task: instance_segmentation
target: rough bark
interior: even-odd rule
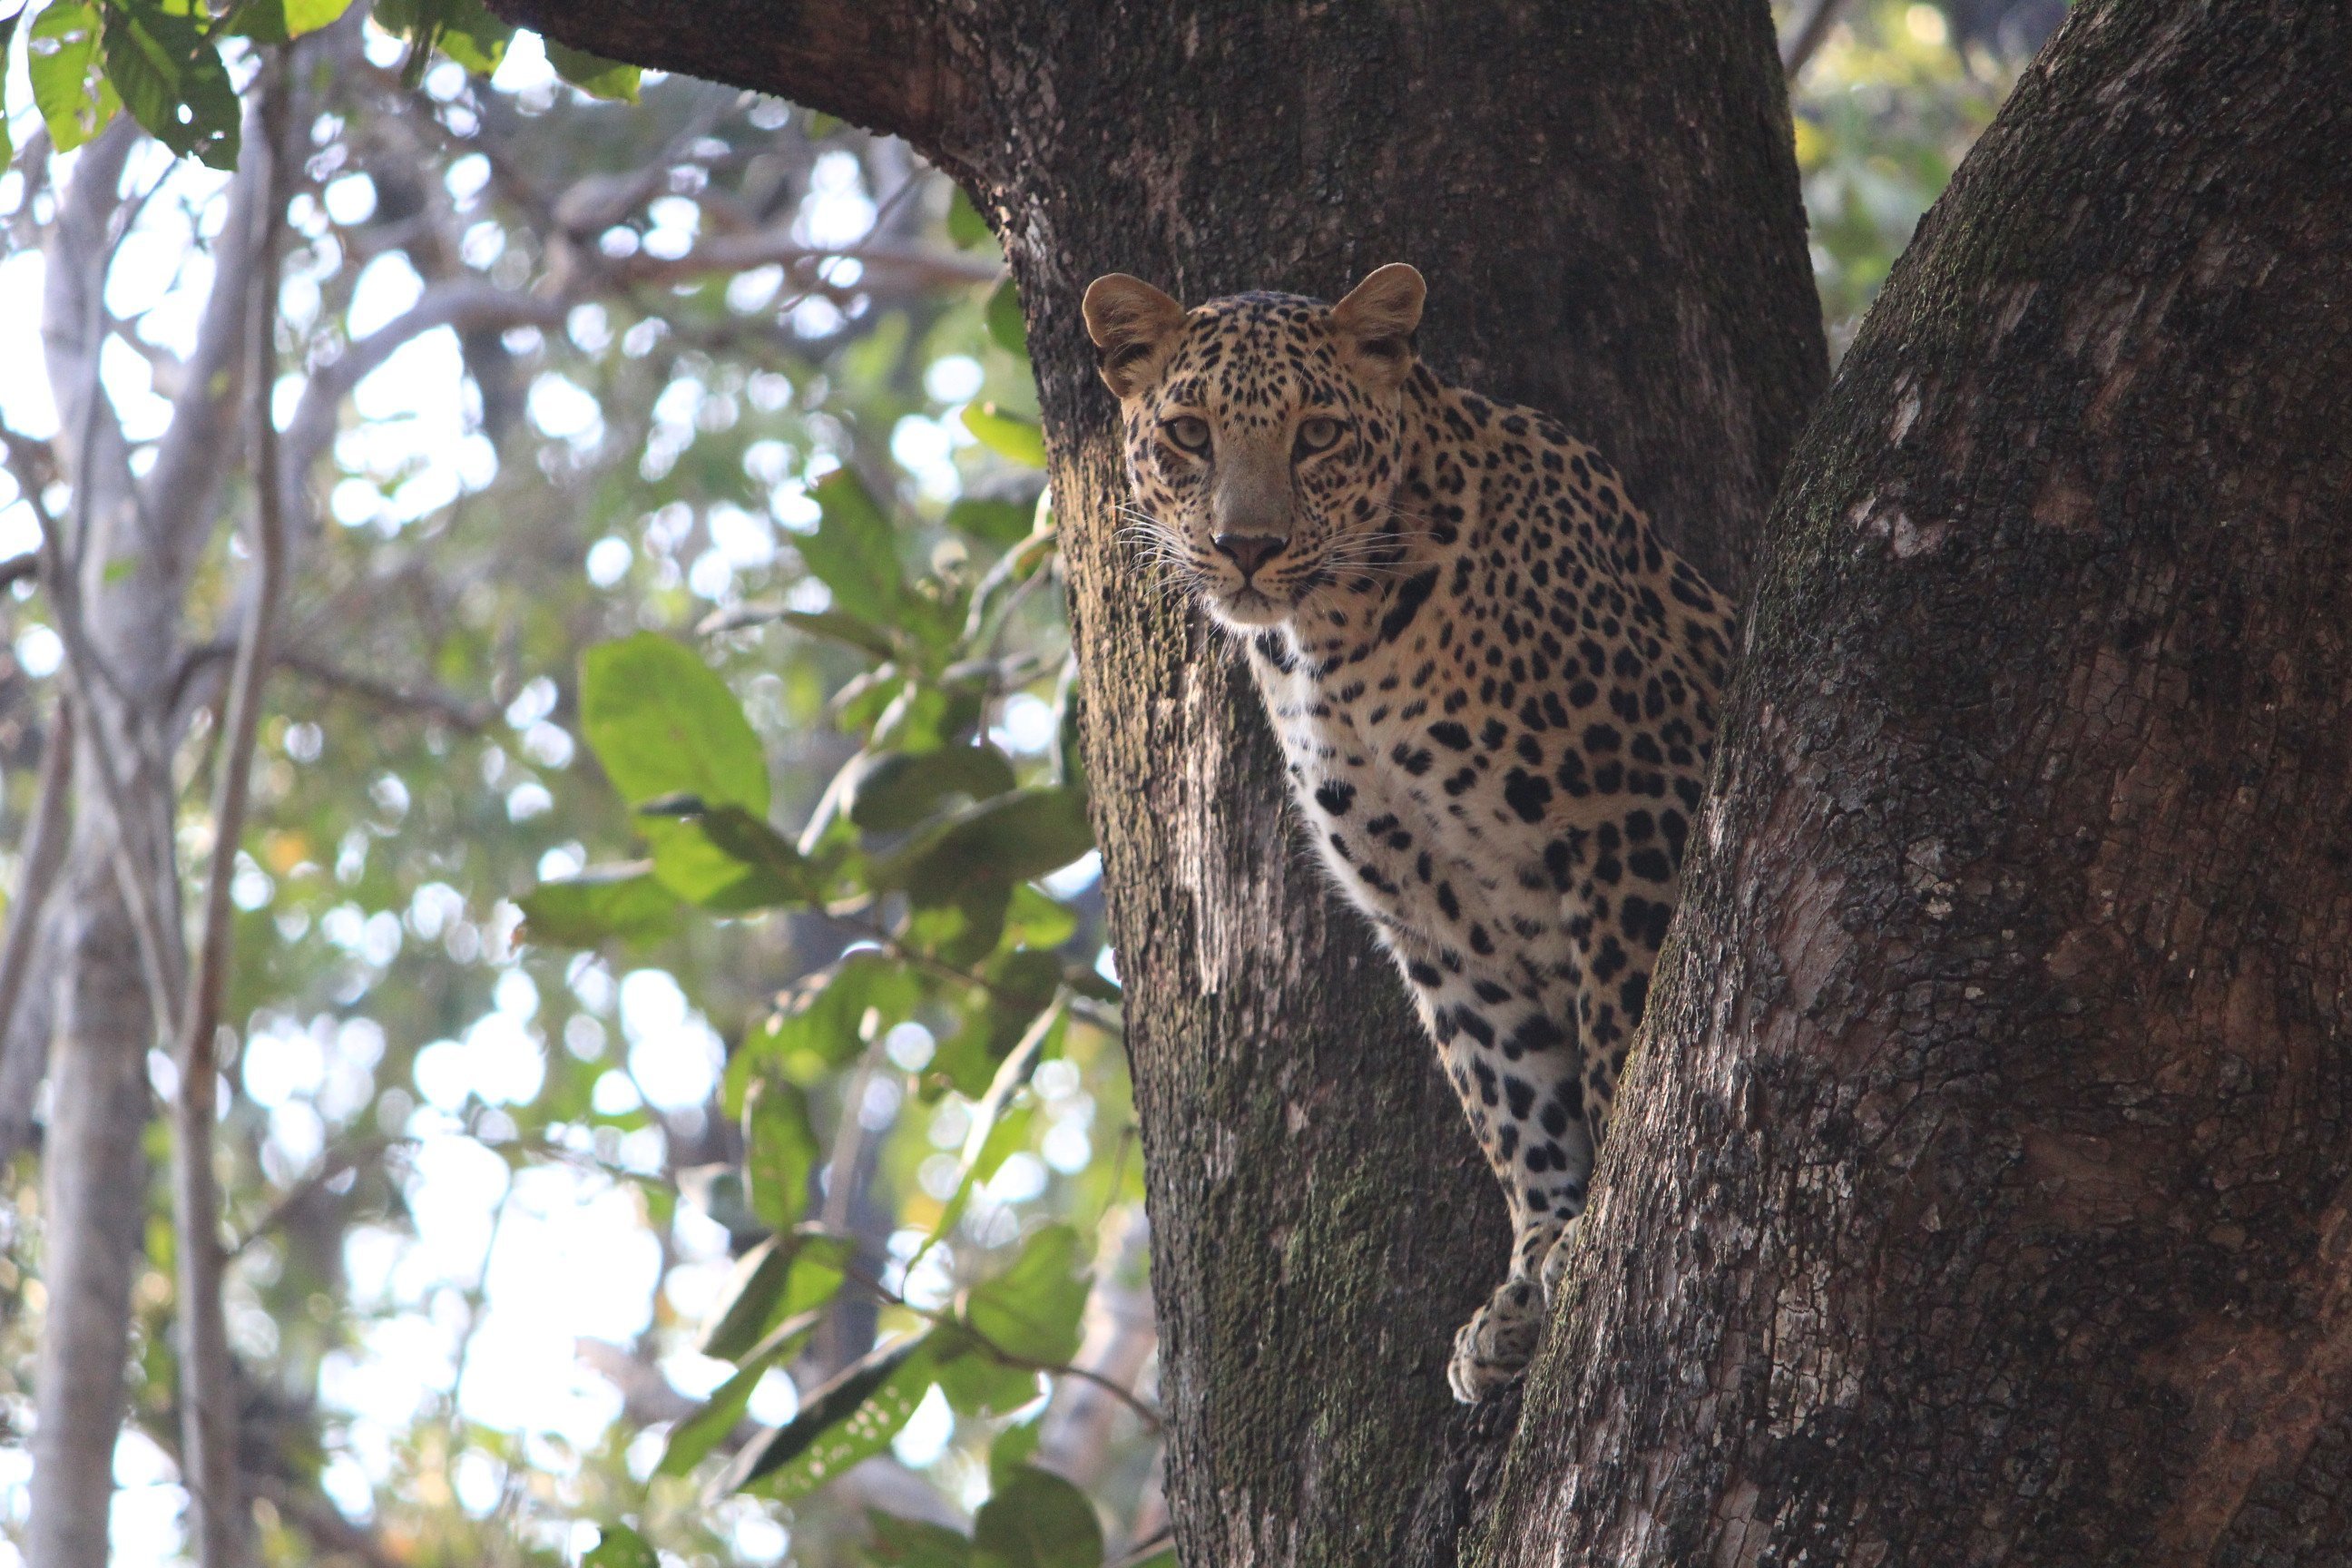
[[[1534,1377],[1483,1562],[1505,1563],[2342,1563],[2352,1526],[2352,19],[2340,6],[2175,1],[2078,9],[1923,226],[1790,468],[1681,932],[1597,1190],[1569,1301]]]
[[[1023,293],[1045,415],[1084,679],[1085,730],[1144,1138],[1170,1439],[1168,1481],[1183,1559],[1195,1564],[1451,1563],[1478,1475],[1508,1431],[1508,1408],[1457,1415],[1442,1377],[1450,1334],[1501,1274],[1506,1238],[1501,1205],[1387,969],[1293,844],[1275,757],[1244,679],[1202,625],[1152,595],[1112,526],[1124,482],[1076,303],[1091,277],[1136,271],[1190,300],[1256,286],[1335,296],[1377,263],[1409,258],[1433,281],[1421,346],[1442,371],[1493,395],[1546,406],[1612,455],[1673,541],[1719,576],[1738,579],[1785,452],[1824,372],[1782,89],[1761,0],[1483,4],[1471,6],[1058,3],[800,5],[498,0],[509,15],[595,52],[763,89],[911,139],[971,188],[1003,238]]]

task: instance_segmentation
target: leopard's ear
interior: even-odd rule
[[[1081,308],[1090,337],[1100,352],[1099,371],[1108,387],[1121,399],[1131,397],[1151,384],[1182,329],[1184,310],[1175,300],[1145,281],[1122,272],[1098,277],[1086,290]]]
[[[1360,375],[1390,391],[1402,384],[1414,362],[1413,334],[1421,317],[1427,289],[1422,275],[1409,264],[1391,263],[1377,268],[1330,310],[1329,324],[1346,347]]]

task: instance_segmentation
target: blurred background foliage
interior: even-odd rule
[[[1067,639],[1020,316],[985,229],[958,193],[899,146],[773,100],[548,54],[467,5],[379,3],[323,34],[278,324],[282,404],[381,333],[399,339],[348,398],[312,488],[322,517],[298,565],[235,900],[241,916],[229,1016],[243,1027],[220,1141],[235,1253],[229,1315],[266,1562],[927,1564],[1163,1562],[1145,1230],[1115,985],[1070,735]],[[2051,3],[1799,4],[1794,131],[1832,352],[1840,352],[1916,224],[2058,15]],[[116,252],[107,306],[122,325],[106,385],[134,439],[169,421],[175,350],[205,296],[223,182],[194,142],[131,158],[141,216]],[[39,247],[73,154],[42,121],[20,46],[8,72],[15,165],[0,183],[0,417],[40,437]],[[180,1554],[168,1196],[158,1178],[114,1527],[121,1562]],[[36,1146],[6,1164],[0,1217],[0,1542],[22,1527],[42,1237]],[[44,600],[26,576],[0,602],[8,883],[62,654]],[[37,539],[17,480],[0,476],[0,557]],[[511,305],[419,331],[416,310],[469,289]],[[237,568],[224,542],[198,590],[226,606]]]

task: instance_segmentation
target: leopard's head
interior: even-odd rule
[[[1426,292],[1421,274],[1401,262],[1379,268],[1336,305],[1287,294],[1251,293],[1215,300],[1188,311],[1160,289],[1126,274],[1105,275],[1088,287],[1082,308],[1106,383],[1120,402],[1126,461],[1134,496],[1133,530],[1225,626],[1248,631],[1289,621],[1321,595],[1360,586],[1397,556],[1401,528],[1391,499],[1403,467],[1405,438],[1399,405],[1414,363],[1412,338]]]

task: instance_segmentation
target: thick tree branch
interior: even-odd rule
[[[955,8],[927,0],[805,0],[782,11],[761,0],[716,0],[709,5],[646,6],[622,0],[494,0],[493,9],[554,39],[606,56],[782,96],[868,128],[901,136],[949,163],[970,163],[982,152],[985,132],[977,116],[988,85],[983,58],[955,22]]]

